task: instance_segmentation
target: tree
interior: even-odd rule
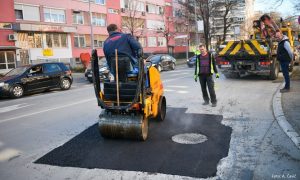
[[[172,30],[171,26],[174,22],[174,19],[172,18],[172,14],[166,14],[167,12],[165,9],[164,12],[161,12],[162,17],[161,17],[163,20],[163,26],[160,26],[155,29],[157,29],[157,33],[162,34],[166,40],[166,44],[168,53],[170,54],[172,52],[169,52],[170,42],[171,38],[174,37],[174,32]]]
[[[231,17],[230,19],[230,14],[238,4],[238,0],[222,0],[215,4],[217,6],[214,8],[224,8],[224,9],[220,15],[221,18],[222,16],[223,24],[223,34],[222,41],[224,42],[226,39],[226,37],[228,30],[231,26],[233,21]]]
[[[199,8],[198,9],[200,17],[203,21],[204,32],[204,36],[206,47],[209,48],[211,44],[211,37],[212,31],[210,23],[211,17],[212,19],[212,14],[215,8],[216,1],[212,0],[197,0],[196,3]]]
[[[128,32],[133,36],[137,37],[137,38],[143,35],[144,27],[145,20],[141,18],[142,16],[142,12],[139,11],[140,6],[141,6],[140,2],[136,1],[130,1],[128,0],[125,7],[126,8],[125,11],[126,16],[124,17],[122,17],[122,23],[123,31]]]

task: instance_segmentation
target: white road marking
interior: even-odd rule
[[[163,83],[166,83],[178,80],[178,79],[189,78],[189,77],[192,78],[192,75],[188,75],[190,76],[184,76],[176,78],[164,80]]]
[[[3,113],[15,110],[26,107],[31,106],[25,103],[21,103],[23,104],[19,104],[5,107],[1,108],[0,109],[0,113]]]
[[[165,92],[174,92],[176,90],[170,89],[164,89]]]
[[[5,150],[0,151],[0,162],[3,162],[11,160],[14,158],[15,158],[21,155],[21,152],[15,149],[9,148],[7,149],[3,149]]]
[[[184,72],[180,72],[182,73],[171,74],[168,76],[174,77],[175,76],[179,76],[191,74],[192,73]]]
[[[166,86],[172,88],[178,88],[183,89],[190,88],[187,86],[180,86],[172,85],[168,85],[170,86]]]
[[[33,113],[26,114],[19,116],[14,117],[2,120],[1,122],[0,120],[0,124],[6,122],[17,119],[22,118],[29,116],[30,116],[46,112],[55,110],[64,108],[80,104],[85,103],[90,101],[94,101],[97,99],[93,98],[90,98],[92,99],[88,99],[84,100],[69,104],[57,107],[44,110],[35,112]]]

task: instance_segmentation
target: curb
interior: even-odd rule
[[[292,126],[287,120],[284,114],[282,107],[282,95],[280,92],[280,87],[283,85],[280,85],[275,93],[273,97],[273,103],[272,105],[273,109],[273,113],[276,120],[281,128],[290,139],[291,139],[298,149],[300,149],[300,137],[298,133],[296,132]]]

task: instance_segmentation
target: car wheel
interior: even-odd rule
[[[159,63],[157,66],[157,69],[160,73],[162,71],[162,67]]]
[[[174,62],[171,64],[171,70],[175,70],[176,66]]]
[[[70,89],[71,85],[71,83],[70,79],[66,78],[62,78],[60,83],[60,87],[62,90],[66,90]]]
[[[11,89],[10,92],[10,96],[13,98],[19,98],[23,96],[24,94],[24,88],[20,85],[16,84],[18,85],[14,85]]]

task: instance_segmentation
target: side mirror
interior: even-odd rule
[[[145,61],[145,65],[148,69],[149,68],[152,66],[152,62],[150,61]]]

